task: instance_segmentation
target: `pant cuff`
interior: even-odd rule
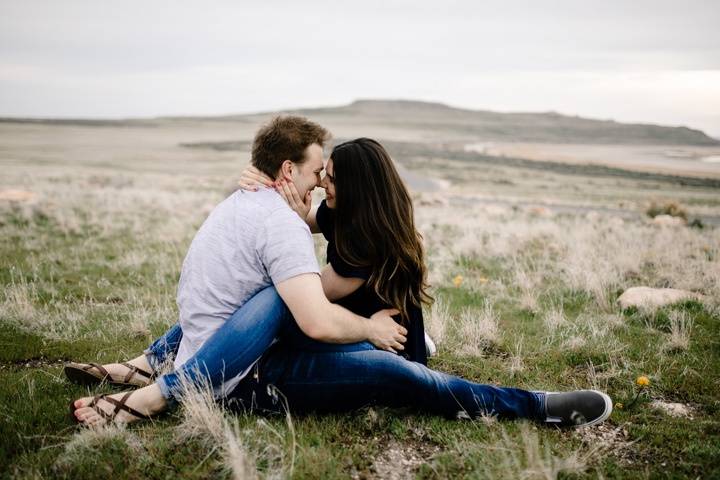
[[[158,377],[155,383],[157,384],[162,395],[165,399],[169,408],[175,407],[178,403],[176,396],[176,392],[169,386],[165,375]]]
[[[158,372],[162,364],[154,352],[150,349],[143,350],[143,352],[150,366],[154,372]]]

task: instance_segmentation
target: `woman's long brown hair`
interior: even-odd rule
[[[411,305],[419,307],[432,301],[432,297],[427,293],[426,271],[422,238],[415,228],[413,206],[409,193],[386,150],[376,140],[360,138],[336,146],[330,155],[333,161],[336,192],[336,209],[334,238],[338,254],[342,260],[353,266],[370,268],[371,272],[368,284],[383,301],[400,311],[402,319],[406,324],[409,319],[407,308]]]

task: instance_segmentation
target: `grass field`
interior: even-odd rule
[[[597,387],[608,392],[619,405],[604,426],[577,431],[550,430],[524,421],[504,422],[489,418],[460,422],[375,407],[347,415],[259,417],[224,413],[200,392],[190,403],[151,423],[91,431],[77,429],[67,421],[68,402],[89,392],[64,380],[61,364],[67,360],[109,363],[134,357],[176,320],[175,291],[182,259],[194,234],[211,208],[229,192],[249,156],[245,152],[180,147],[179,143],[233,140],[228,126],[124,128],[3,124],[0,169],[0,473],[14,478],[557,478],[718,478],[720,472],[720,230],[714,222],[720,215],[719,190],[712,183],[689,185],[667,178],[572,168],[545,170],[518,163],[455,157],[423,146],[395,158],[418,175],[445,181],[448,189],[414,193],[418,225],[425,238],[435,305],[426,311],[426,327],[439,344],[439,355],[431,360],[431,367],[480,382],[547,390]],[[615,300],[628,286],[688,288],[704,297],[663,308],[620,311]],[[703,218],[704,228],[658,227],[644,213],[651,201],[679,203],[691,218]],[[652,383],[637,397],[636,377],[646,375]],[[255,125],[242,128],[245,141]]]

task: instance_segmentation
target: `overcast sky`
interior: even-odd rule
[[[184,114],[221,114],[344,104],[358,98],[396,98],[438,101],[459,107],[508,111],[556,111],[590,117],[692,126],[720,138],[720,2],[715,0],[591,1],[364,1],[144,1],[0,0],[0,116],[83,117],[137,117]]]

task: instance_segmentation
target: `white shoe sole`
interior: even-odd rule
[[[425,340],[426,353],[428,357],[432,357],[436,356],[437,352],[437,348],[434,342],[430,336],[425,332],[424,336]]]
[[[612,400],[608,395],[602,392],[595,390],[588,390],[597,393],[602,396],[605,402],[605,410],[601,416],[591,422],[578,426],[580,428],[592,426],[605,421],[611,414],[613,409],[613,405]]]

